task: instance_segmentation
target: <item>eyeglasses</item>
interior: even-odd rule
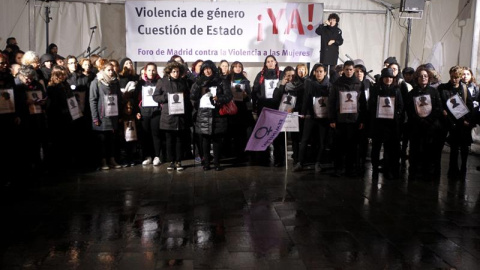
[[[0,65],[7,65],[7,62],[0,62]]]

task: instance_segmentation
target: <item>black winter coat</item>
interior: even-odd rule
[[[364,85],[357,77],[353,76],[349,78],[343,75],[333,84],[332,90],[330,94],[328,102],[329,110],[329,118],[331,123],[365,123],[365,118],[366,114],[367,106],[364,89]],[[355,91],[358,93],[357,98],[357,113],[340,113],[340,93],[345,91]]]
[[[169,76],[165,76],[157,82],[156,88],[154,93],[153,98],[162,108],[160,122],[160,129],[167,130],[183,130],[189,128],[192,124],[191,117],[192,107],[190,99],[190,90],[187,85],[186,78],[174,79]],[[168,94],[173,94],[176,93],[183,93],[184,99],[184,107],[185,113],[177,115],[169,115]]]
[[[432,141],[443,138],[445,130],[442,125],[441,120],[443,108],[441,103],[441,99],[438,91],[429,85],[424,88],[416,86],[408,93],[407,100],[405,101],[407,116],[408,114],[408,121],[410,128],[410,138],[416,140],[414,139],[425,137]],[[430,96],[432,109],[429,115],[422,117],[417,113],[415,106],[415,98],[422,95]]]
[[[229,87],[224,87],[223,83],[219,77],[207,78],[203,75],[200,75],[192,87],[191,94],[191,99],[194,104],[194,108],[196,109],[195,132],[201,134],[209,135],[227,133],[228,121],[227,116],[222,116],[218,113],[221,106],[231,101],[232,99],[232,94]],[[206,108],[199,108],[201,97],[208,92],[210,87],[217,87],[216,95],[218,99],[215,103],[212,96],[210,99],[211,103],[216,107],[214,109]],[[228,91],[224,90],[228,88]]]
[[[375,139],[379,139],[396,138],[398,141],[400,134],[400,127],[403,118],[402,114],[404,110],[404,105],[400,89],[398,85],[392,85],[388,86],[381,82],[370,89],[370,96],[368,104],[369,106],[369,117],[371,138]],[[379,98],[385,98],[390,97],[391,99],[395,98],[394,110],[394,119],[377,118],[377,111]]]
[[[314,31],[321,36],[321,45],[320,62],[327,65],[336,65],[338,61],[339,49],[339,45],[340,47],[343,43],[342,30],[335,25],[334,27],[328,26],[322,24]],[[329,40],[335,40],[334,44],[328,45]]]

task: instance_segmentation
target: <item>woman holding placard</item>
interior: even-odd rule
[[[105,59],[98,59],[98,65],[99,71],[96,77],[91,83],[90,88],[89,99],[93,123],[92,128],[96,132],[100,142],[101,169],[106,170],[113,168],[117,169],[122,167],[114,160],[115,137],[115,133],[118,129],[118,125],[120,116],[120,111],[121,93],[116,73],[114,72],[113,65]]]
[[[216,171],[221,170],[220,165],[221,145],[223,137],[227,130],[228,124],[227,117],[220,115],[219,110],[222,105],[226,104],[232,100],[232,92],[225,90],[222,80],[219,78],[218,69],[212,61],[208,60],[201,65],[200,73],[191,89],[191,99],[194,103],[194,106],[197,110],[195,126],[195,132],[200,134],[203,151],[203,168],[205,171],[210,170],[210,159],[209,161],[210,146],[213,142],[214,165]]]
[[[321,172],[322,168],[320,163],[324,154],[328,141],[330,129],[328,115],[328,99],[331,89],[331,85],[327,76],[326,66],[319,63],[314,65],[309,79],[305,79],[305,93],[302,108],[300,112],[305,118],[302,137],[300,144],[298,159],[298,163],[294,165],[293,171],[297,172],[302,170],[305,163],[307,152],[307,146],[310,140],[313,138],[318,145],[314,152],[316,153],[315,162],[315,172]]]
[[[437,146],[443,144],[443,127],[440,121],[443,111],[439,92],[429,84],[434,78],[433,73],[428,69],[424,67],[419,67],[415,73],[416,86],[408,93],[406,103],[405,101],[409,125],[411,128],[410,136],[409,179],[415,179],[420,174],[425,177],[431,176],[436,177],[440,176],[439,160],[441,159],[441,149]]]
[[[465,177],[466,172],[467,160],[469,152],[469,148],[472,142],[471,130],[473,126],[472,124],[473,100],[469,90],[465,84],[460,81],[463,75],[463,67],[455,66],[450,69],[450,81],[444,84],[439,85],[438,90],[442,99],[443,109],[443,116],[446,120],[448,130],[449,134],[447,140],[450,146],[450,156],[448,174],[449,177]],[[458,156],[459,150],[461,155],[461,167],[458,166]]]
[[[42,147],[46,154],[47,142],[47,122],[45,112],[46,94],[44,86],[36,80],[36,72],[31,65],[25,66],[24,65],[20,67],[18,75],[15,79],[15,91],[24,93],[26,97],[25,101],[28,108],[28,115],[22,119],[24,125],[27,129],[26,131],[29,136],[25,141],[28,150],[29,164],[32,168],[38,168],[41,164],[41,151]]]
[[[234,155],[239,163],[245,161],[245,149],[247,141],[255,123],[253,117],[251,107],[251,91],[250,82],[243,73],[244,69],[242,62],[236,61],[232,63],[232,64],[224,85],[230,87],[233,97],[234,102],[238,109],[237,114],[229,116],[229,123],[228,128],[233,140],[233,147]],[[225,145],[230,146],[227,142]]]
[[[185,66],[177,62],[173,61],[168,63],[164,70],[164,77],[157,83],[153,98],[162,108],[160,120],[160,129],[165,130],[167,159],[171,162],[167,169],[169,171],[175,170],[179,171],[185,170],[181,163],[183,156],[183,148],[187,140],[185,130],[189,129],[191,125],[191,110],[190,93],[186,79],[183,75],[185,74]]]
[[[142,150],[144,158],[142,165],[149,165],[153,163],[154,167],[161,164],[160,154],[166,155],[162,150],[162,144],[160,127],[161,107],[153,98],[153,94],[160,77],[157,73],[157,65],[151,62],[146,64],[141,80],[138,81],[134,94],[136,100],[135,104],[139,104],[139,113],[137,113],[137,119],[140,120],[142,128],[141,138],[142,146]]]
[[[273,93],[277,86],[280,82],[282,76],[282,72],[279,68],[278,63],[276,59],[273,55],[268,55],[265,59],[263,67],[261,71],[257,75],[254,81],[252,89],[252,93],[253,111],[258,115],[260,115],[263,107],[274,109],[278,109],[278,105],[273,98]],[[267,150],[259,153],[259,163],[263,165],[269,165],[270,161],[270,151],[268,147]],[[277,160],[278,164],[281,164],[282,160]]]

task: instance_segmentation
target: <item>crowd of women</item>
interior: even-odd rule
[[[129,57],[118,61],[105,59],[97,55],[79,59],[71,55],[64,58],[58,56],[56,46],[51,46],[48,53],[40,57],[33,51],[22,52],[21,56],[0,54],[0,114],[2,153],[0,162],[7,177],[11,177],[19,171],[55,173],[73,169],[115,169],[138,164],[159,166],[165,163],[168,171],[183,171],[182,160],[193,159],[207,169],[223,170],[222,159],[229,158],[233,164],[251,164],[285,166],[285,135],[279,135],[273,143],[273,159],[269,150],[261,152],[245,152],[244,150],[255,123],[256,116],[264,107],[298,114],[299,132],[289,133],[293,154],[294,172],[302,171],[309,163],[314,164],[315,172],[326,171],[324,164],[333,161],[333,175],[358,175],[364,171],[366,162],[370,156],[374,175],[380,172],[387,178],[397,178],[408,159],[410,177],[439,176],[442,150],[446,142],[450,147],[449,177],[465,177],[469,147],[472,142],[471,130],[478,122],[478,104],[480,95],[470,68],[455,66],[450,69],[450,80],[442,84],[432,65],[401,69],[394,57],[389,57],[376,80],[370,80],[363,62],[348,61],[333,70],[322,64],[315,64],[309,73],[307,65],[286,66],[282,71],[274,55],[266,56],[262,70],[256,75],[253,84],[248,80],[242,63],[223,60],[218,65],[209,60],[197,60],[189,68],[180,56],[175,55],[168,61],[160,77],[156,63],[147,63],[138,75]]]

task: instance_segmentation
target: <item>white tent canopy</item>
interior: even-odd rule
[[[22,50],[33,50],[41,54],[45,52],[47,44],[45,19],[50,16],[48,43],[54,43],[58,46],[60,55],[82,55],[86,50],[90,41],[91,27],[97,26],[90,44],[92,51],[98,48],[102,56],[119,60],[125,56],[125,19],[124,0],[64,0],[47,2],[36,0],[3,0],[0,4],[0,43],[4,43],[8,37],[15,36]],[[346,54],[354,59],[362,59],[369,70],[379,73],[385,58],[389,56],[396,56],[402,67],[405,62],[407,34],[407,19],[400,18],[399,10],[400,0],[324,0],[322,1],[267,1],[271,2],[313,2],[324,3],[324,17],[333,12],[339,13],[340,19],[339,27],[343,30],[344,43],[340,48],[340,58],[347,60]],[[478,30],[475,26],[475,14],[478,0],[435,0],[426,2],[422,19],[412,19],[412,27],[409,60],[409,65],[415,67],[422,63],[431,62],[440,71],[444,81],[448,80],[448,69],[455,65],[469,66],[477,70]],[[263,63],[244,63],[250,78],[256,74]],[[312,59],[311,63],[317,63],[319,59]],[[281,63],[282,66],[294,63]],[[46,10],[51,12],[46,17]],[[237,59],[226,59],[232,62]]]

